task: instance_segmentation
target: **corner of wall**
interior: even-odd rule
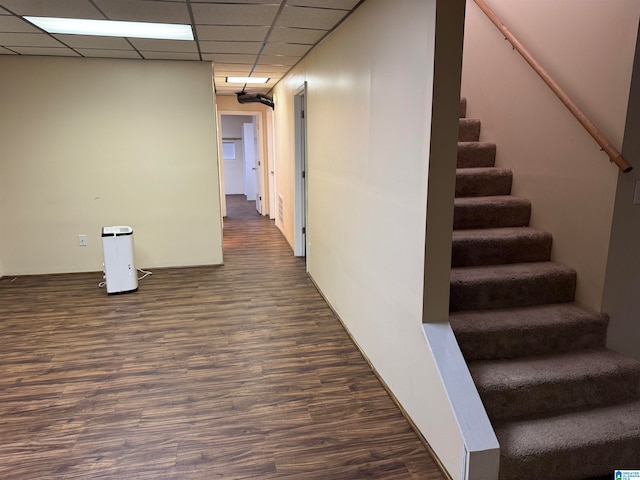
[[[640,129],[640,27],[636,42],[636,49],[627,112],[622,154],[635,168],[629,173],[619,175],[614,209],[606,277],[603,299],[603,310],[609,314],[610,318],[607,340],[607,347],[640,360],[640,351],[637,346],[640,337],[640,323],[637,318],[640,307],[640,299],[637,294],[640,289],[640,277],[636,274],[640,268],[640,256],[636,254],[640,239],[640,205],[632,204],[636,187],[640,181],[640,138],[637,134]]]

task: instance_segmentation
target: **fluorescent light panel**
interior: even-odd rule
[[[101,20],[24,16],[25,19],[49,33],[56,34],[69,34],[98,36],[144,38],[176,40],[194,40],[193,33],[190,25],[154,23]]]
[[[264,77],[226,77],[226,83],[231,83],[254,84],[263,84],[268,82],[270,78]]]

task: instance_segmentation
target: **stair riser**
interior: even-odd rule
[[[479,141],[480,131],[480,121],[475,119],[459,119],[459,129],[458,142],[475,142]]]
[[[485,204],[475,204],[455,205],[453,227],[455,229],[468,229],[491,228],[513,227],[528,226],[531,212],[531,205],[527,202],[521,203],[511,203],[499,205]]]
[[[496,145],[491,143],[467,142],[458,143],[457,168],[477,168],[492,167],[495,165]]]
[[[503,391],[484,391],[479,386],[479,393],[489,416],[493,421],[514,418],[525,415],[546,414],[559,410],[599,406],[636,400],[638,396],[638,385],[640,377],[629,373],[621,373],[617,375],[610,375],[578,382],[566,382],[538,385],[528,388],[521,388]]]
[[[464,118],[466,117],[467,103],[466,98],[461,98],[460,103],[460,107],[459,116],[460,118]]]
[[[455,194],[456,197],[471,197],[501,195],[508,195],[511,193],[512,179],[511,173],[467,175],[463,172],[458,174],[456,179]]]
[[[453,270],[450,291],[450,311],[477,310],[493,309],[546,304],[572,302],[575,294],[575,285],[576,279],[575,274],[563,273],[550,276],[546,275],[530,278],[504,278],[487,281],[480,283],[471,283],[455,280]]]
[[[605,343],[607,327],[606,322],[594,322],[564,326],[542,327],[535,330],[524,331],[519,329],[483,332],[464,333],[456,332],[456,338],[466,361],[516,358],[522,356],[545,355],[598,347],[603,347]],[[456,330],[452,319],[452,327]]]
[[[540,236],[500,240],[496,239],[487,240],[483,239],[474,239],[454,240],[452,244],[452,268],[470,266],[495,265],[505,264],[548,261],[550,257],[552,239],[550,235],[538,235]]]

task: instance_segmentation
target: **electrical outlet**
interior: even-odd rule
[[[78,236],[78,245],[81,246],[87,246],[87,235],[85,234],[81,234],[79,235]]]

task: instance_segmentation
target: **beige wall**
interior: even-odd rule
[[[0,117],[0,221],[1,225],[0,254],[5,274],[99,271],[102,267],[101,226],[129,224],[134,230],[136,260],[139,267],[156,267],[216,264],[222,263],[221,227],[218,185],[216,123],[210,63],[201,63],[4,56],[0,60],[0,103],[2,110]],[[88,247],[78,247],[78,234],[87,234]]]
[[[276,167],[276,199],[280,194],[283,198],[283,220],[282,224],[277,223],[290,246],[294,248],[295,171],[294,163],[295,153],[295,128],[293,116],[294,112],[294,92],[303,85],[306,79],[307,62],[303,61],[275,88],[273,95],[275,107],[274,114],[275,147],[276,155],[275,163]]]
[[[601,308],[612,218],[618,172],[598,146],[483,14],[472,1],[468,0],[465,39],[462,94],[468,98],[468,114],[482,119],[482,140],[495,141],[498,147],[497,164],[514,169],[514,194],[531,198],[533,207],[531,225],[550,231],[554,238],[552,259],[576,268],[578,272],[577,300],[596,309]],[[501,17],[504,23],[538,59],[617,147],[621,148],[640,5],[636,0],[619,0],[604,3],[599,0],[520,0],[488,0],[487,4]]]
[[[610,316],[608,336],[608,346],[627,355],[631,355],[640,360],[640,324],[638,312],[640,312],[640,256],[637,251],[640,244],[640,205],[633,203],[636,182],[640,182],[640,108],[640,37],[637,42],[635,64],[631,88],[623,148],[622,152],[625,157],[635,168],[631,173],[619,176],[615,206],[604,297],[603,308]]]
[[[308,170],[307,262],[310,274],[375,368],[455,478],[460,478],[463,451],[461,437],[436,365],[422,333],[426,218],[434,54],[435,0],[407,0],[400,2],[368,0],[274,89],[278,189],[285,199],[284,235],[293,244],[294,174],[294,93],[306,80]],[[430,205],[431,213],[449,218],[440,234],[449,237],[446,249],[450,248],[453,170],[444,168],[449,174],[451,198],[445,203]],[[446,322],[448,298],[441,296],[424,308],[427,322]],[[449,263],[440,272],[440,282],[448,293]]]

